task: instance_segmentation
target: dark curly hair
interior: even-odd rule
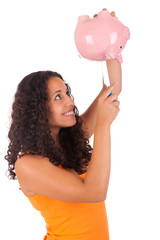
[[[66,169],[74,169],[78,174],[82,174],[86,171],[91,157],[92,149],[86,134],[82,128],[82,121],[77,108],[75,105],[73,110],[75,114],[76,124],[71,127],[61,128],[59,132],[59,141],[61,149],[57,147],[51,133],[47,117],[48,112],[47,103],[49,100],[49,95],[47,89],[47,81],[52,77],[58,77],[63,80],[67,88],[67,94],[72,98],[70,86],[65,81],[59,73],[50,71],[38,71],[30,74],[23,78],[21,82],[19,83],[14,97],[14,101],[12,106],[11,123],[8,135],[9,140],[10,140],[7,153],[4,158],[8,161],[8,169],[6,173],[9,172],[8,178],[16,180],[15,165],[17,158],[21,157],[23,152],[29,151],[32,155],[35,153],[44,157],[48,157],[50,162],[56,166],[60,165]]]

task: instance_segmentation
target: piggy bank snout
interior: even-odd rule
[[[130,32],[128,27],[125,27],[124,32],[125,39],[128,40],[130,37]]]

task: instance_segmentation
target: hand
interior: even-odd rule
[[[120,103],[118,100],[118,95],[114,94],[113,93],[110,97],[109,95],[111,91],[114,91],[115,86],[116,88],[117,83],[113,83],[115,84],[110,85],[108,89],[106,90],[99,96],[97,106],[97,115],[96,124],[99,125],[107,124],[111,125],[113,121],[116,117],[120,109],[119,107]]]
[[[111,14],[111,16],[115,17],[115,12],[113,11],[109,14]],[[106,11],[108,9],[104,8],[103,7],[102,11]],[[95,17],[99,14],[94,14],[93,18],[94,17]]]

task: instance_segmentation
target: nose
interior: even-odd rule
[[[74,106],[74,100],[69,96],[66,97],[66,102],[65,102],[67,106]]]
[[[125,35],[126,40],[130,39],[130,32],[128,27],[125,27],[124,35]]]

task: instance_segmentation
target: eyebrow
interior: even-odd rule
[[[54,92],[51,96],[54,96],[56,93],[61,92],[62,92],[62,90],[58,90]],[[66,92],[68,90],[66,87]]]

